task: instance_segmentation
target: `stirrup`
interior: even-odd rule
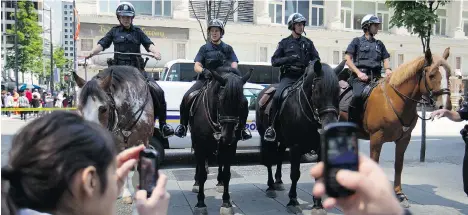
[[[177,134],[181,132],[177,132],[181,129],[184,129],[184,131],[182,135],[181,136],[175,135],[181,138],[184,138],[187,134],[187,128],[188,130],[187,126],[180,124],[182,125],[179,125],[176,129],[174,133]]]
[[[240,137],[241,135],[241,140],[243,141],[247,140],[245,139],[244,138],[242,134],[243,131],[247,131],[245,132],[250,136],[249,140],[250,139],[252,138],[252,134],[251,134],[250,130],[245,128],[246,129],[241,130]]]
[[[266,133],[268,133],[268,131],[272,131],[269,133],[273,132],[273,136],[272,138],[268,138],[265,134],[264,139],[265,140],[270,142],[274,142],[276,139],[276,133],[274,129],[275,128],[270,127],[269,126],[265,132]]]

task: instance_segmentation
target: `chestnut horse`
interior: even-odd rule
[[[424,97],[430,98],[431,104],[435,103],[433,98],[437,98],[436,106],[439,108],[451,109],[450,94],[448,87],[451,70],[449,65],[446,60],[449,55],[449,48],[447,48],[441,57],[436,55],[431,55],[430,49],[426,52],[424,57],[419,57],[398,67],[390,77],[382,78],[370,94],[364,106],[364,111],[362,117],[362,133],[360,138],[370,140],[370,152],[371,158],[378,163],[383,143],[392,141],[396,142],[394,190],[403,207],[409,207],[408,199],[402,191],[401,180],[404,159],[404,155],[411,138],[411,133],[415,126],[419,117],[417,114],[417,104],[427,105],[419,101]],[[347,121],[348,117],[348,113],[340,110],[340,121]],[[340,103],[345,102],[345,99],[341,99]]]

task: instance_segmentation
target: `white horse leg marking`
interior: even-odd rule
[[[441,88],[448,88],[448,81],[449,81],[447,77],[447,73],[444,67],[440,65],[439,70],[441,74],[442,79],[441,80]],[[442,100],[444,108],[448,106],[449,99],[450,99],[448,95],[447,94],[443,94],[442,96]]]

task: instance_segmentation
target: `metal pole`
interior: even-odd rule
[[[15,48],[15,74],[16,90],[19,90],[19,86],[18,81],[19,77],[18,72],[18,47],[17,27],[18,23],[17,14],[18,2],[15,2],[15,34],[14,38]]]
[[[50,33],[50,60],[51,74],[50,81],[51,91],[51,95],[53,95],[54,89],[54,79],[53,56],[53,51],[52,34],[52,8],[49,8],[50,16],[50,29],[49,27]]]
[[[76,9],[75,0],[73,0],[73,51],[74,49],[73,54],[74,57],[73,62],[73,68],[76,73],[76,63],[77,59],[76,52],[76,37],[75,39],[76,31],[76,16],[75,11]]]
[[[3,44],[4,56],[3,54],[4,60],[3,65],[6,65],[7,61],[7,51],[6,44],[7,36],[5,32],[3,35]],[[6,20],[6,4],[3,0],[2,4],[2,8],[3,14],[2,20]],[[7,75],[6,76],[7,72],[6,70],[3,70],[3,76],[5,81],[9,81],[10,80],[6,79]],[[6,21],[4,21],[3,24],[3,28],[5,31],[6,33]],[[9,75],[8,76],[9,78]]]
[[[421,141],[420,158],[420,162],[425,162],[426,143],[426,121],[424,120],[422,120],[422,128]],[[422,118],[424,119],[426,118],[426,114],[425,105],[422,105]]]

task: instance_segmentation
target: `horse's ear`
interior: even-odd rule
[[[314,72],[318,75],[316,76],[321,76],[323,72],[322,71],[322,65],[320,61],[321,60],[317,60],[313,62],[313,64]]]
[[[242,78],[242,80],[244,84],[248,81],[251,76],[252,72],[254,69],[252,68],[250,69],[249,70]]]
[[[450,52],[449,54],[450,50],[450,47],[447,47],[444,51],[443,55],[441,56],[446,60],[447,60],[449,56]]]
[[[433,60],[432,58],[432,54],[430,49],[427,49],[425,53],[425,59],[427,66],[433,65],[432,64]]]
[[[72,72],[73,77],[75,81],[75,82],[79,88],[82,88],[86,83],[86,81],[80,77],[78,76],[76,72]]]
[[[345,66],[346,60],[343,60],[337,67],[335,67],[334,72],[336,75],[340,75],[338,74],[343,70]]]
[[[111,73],[103,79],[101,79],[100,87],[105,90],[108,90],[111,84],[112,80],[112,70]]]

